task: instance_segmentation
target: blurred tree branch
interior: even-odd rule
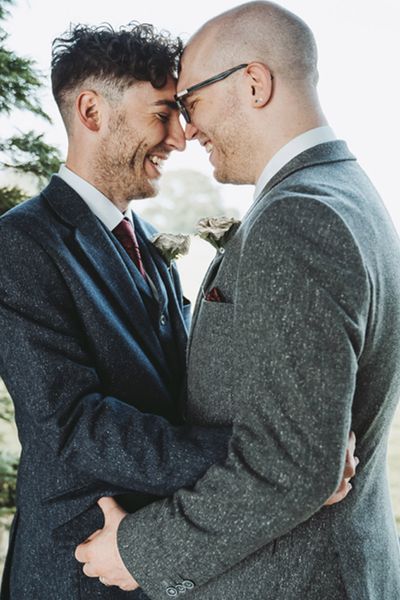
[[[43,86],[43,76],[36,71],[34,61],[29,58],[20,57],[13,51],[6,47],[8,36],[2,25],[2,21],[8,16],[8,8],[13,5],[13,0],[0,0],[0,115],[11,115],[15,109],[28,111],[50,122],[50,118],[42,108],[40,104],[38,93]],[[60,162],[60,158],[58,150],[44,142],[43,135],[30,131],[26,133],[19,132],[7,139],[0,139],[0,167],[15,173],[30,174],[36,178],[39,185],[58,169]],[[28,195],[17,185],[0,186],[0,215],[26,199]]]

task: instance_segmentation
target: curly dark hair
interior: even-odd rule
[[[52,48],[51,76],[53,95],[61,111],[65,94],[75,88],[87,79],[92,77],[113,85],[122,90],[136,81],[148,81],[157,89],[164,87],[169,76],[176,77],[183,44],[180,38],[174,38],[166,31],[158,32],[152,25],[132,22],[116,31],[108,23],[97,27],[78,25],[72,28],[61,37],[55,39]]]

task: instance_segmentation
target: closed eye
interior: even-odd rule
[[[161,122],[165,123],[169,121],[170,118],[170,114],[168,113],[157,113],[157,116]]]

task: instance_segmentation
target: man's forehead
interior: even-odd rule
[[[215,61],[215,51],[214,44],[209,44],[207,40],[206,31],[197,36],[190,41],[185,48],[180,63],[180,67],[177,87],[179,91],[187,88],[213,75],[213,70],[212,66]]]
[[[184,54],[181,61],[177,86],[178,92],[183,88],[189,87],[192,85],[197,83],[202,76],[202,70],[204,70],[204,64],[202,68],[198,55],[197,57],[193,52],[188,52],[187,55]]]
[[[157,89],[153,88],[152,100],[153,105],[158,106],[166,105],[167,107],[175,109],[176,105],[174,98],[177,90],[176,81],[177,80],[170,77],[167,83],[164,87]]]
[[[169,99],[173,99],[174,95],[176,91],[177,80],[169,75],[163,87],[154,87],[150,81],[142,82],[138,82],[133,85],[142,85],[146,90],[149,95],[156,100],[165,98]]]

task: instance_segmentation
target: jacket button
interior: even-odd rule
[[[165,326],[167,322],[167,319],[165,315],[163,313],[160,318],[160,322],[162,326]]]
[[[181,584],[177,584],[176,586],[176,590],[181,594],[186,592],[186,588]]]
[[[168,587],[166,590],[167,595],[170,597],[176,597],[178,594],[177,589],[176,591],[175,587]]]
[[[183,582],[182,580],[182,585],[187,589],[193,589],[194,587],[194,583],[190,580],[184,580]]]

